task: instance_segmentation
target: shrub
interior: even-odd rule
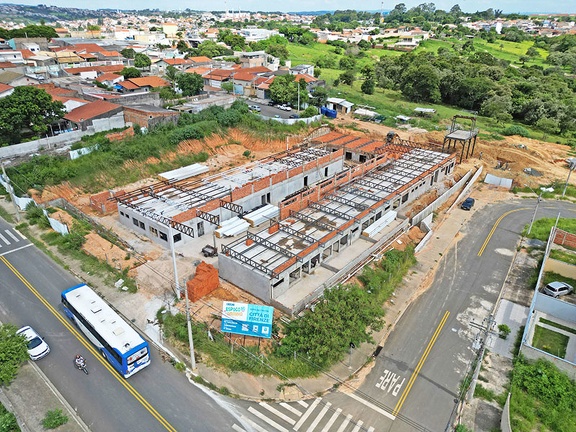
[[[507,339],[508,336],[511,332],[511,330],[509,326],[505,324],[500,324],[499,326],[498,324],[499,337],[503,339]]]
[[[525,128],[521,126],[517,125],[513,125],[508,127],[501,131],[501,134],[506,136],[517,135],[524,137],[528,137],[530,136],[530,132]]]
[[[18,425],[17,420],[14,414],[5,409],[5,407],[0,403],[0,432],[20,432],[20,429]]]
[[[58,427],[67,423],[69,418],[65,415],[64,415],[61,409],[54,409],[56,410],[51,410],[46,413],[46,415],[42,421],[42,424],[45,429],[54,429]]]

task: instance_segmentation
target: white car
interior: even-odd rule
[[[555,281],[550,283],[545,286],[543,292],[546,294],[555,298],[557,298],[560,296],[569,294],[574,291],[572,286],[564,282]]]
[[[40,359],[46,356],[50,351],[48,344],[39,336],[37,332],[29,326],[21,327],[17,332],[18,335],[24,335],[28,342],[28,347],[27,347],[30,359],[35,361]]]
[[[290,106],[286,105],[281,105],[279,108],[282,110],[286,111],[290,111],[292,110]]]

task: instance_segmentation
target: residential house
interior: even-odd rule
[[[232,80],[232,74],[236,71],[233,69],[213,69],[208,73],[203,76],[204,82],[205,87],[210,87],[216,89],[221,89],[222,82],[227,82]]]
[[[288,72],[292,75],[308,75],[314,77],[314,66],[312,65],[306,64],[302,64],[290,68]]]
[[[95,120],[100,119],[109,118],[123,111],[123,106],[104,101],[99,100],[77,107],[65,115],[64,119],[68,121],[73,128],[77,128],[82,130],[86,130],[88,126],[92,125]]]
[[[9,85],[13,87],[28,85],[35,85],[41,83],[44,79],[43,77],[30,74],[24,74],[16,72],[8,71],[0,73],[0,83]]]
[[[0,51],[0,61],[5,62],[10,62],[16,64],[24,64],[25,62],[22,52],[19,50],[4,50]]]
[[[13,93],[14,89],[15,88],[11,86],[6,84],[0,83],[0,98],[4,98],[4,97],[8,96]]]
[[[208,66],[212,64],[212,59],[208,57],[204,56],[196,56],[192,57],[190,57],[187,59],[193,63],[191,64],[195,67],[202,66]]]
[[[161,59],[154,63],[154,67],[150,68],[155,72],[153,73],[161,74],[165,74],[168,66],[172,66],[181,71],[185,70],[190,67],[194,65],[194,64],[191,60],[182,58],[165,58]]]
[[[128,80],[138,86],[140,90],[149,91],[155,88],[167,87],[171,86],[169,82],[157,76],[146,76],[148,77],[132,78]]]
[[[112,73],[104,73],[96,78],[96,81],[100,83],[109,87],[113,87],[116,84],[122,81],[124,81],[124,76],[118,74]]]
[[[352,108],[354,105],[353,103],[341,98],[328,98],[326,103],[326,107],[330,109],[335,110],[341,113],[346,114],[350,113]]]
[[[174,111],[150,105],[138,104],[140,105],[130,105],[124,107],[124,118],[126,123],[138,124],[139,126],[148,128],[149,129],[160,124],[170,123],[177,124],[180,114],[179,112]]]

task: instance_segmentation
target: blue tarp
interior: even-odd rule
[[[325,115],[327,117],[332,118],[336,118],[337,116],[337,111],[335,110],[329,109],[326,107],[321,107],[321,114]]]

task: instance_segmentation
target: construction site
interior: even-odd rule
[[[126,227],[167,248],[178,247],[179,251],[197,249],[199,245],[219,243],[217,266],[219,277],[242,289],[253,296],[291,315],[302,311],[320,297],[325,289],[339,282],[357,265],[411,227],[411,221],[401,212],[422,195],[432,189],[445,190],[444,180],[453,174],[457,156],[401,139],[393,133],[383,140],[347,135],[324,127],[293,148],[254,162],[199,179],[194,178],[204,169],[192,166],[187,170],[161,174],[158,181],[127,193],[121,192],[114,195],[117,204],[119,221]]]

